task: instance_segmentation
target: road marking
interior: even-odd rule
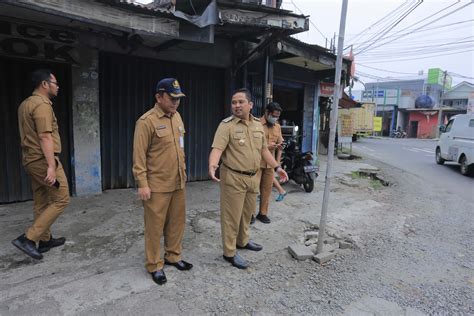
[[[433,154],[435,153],[434,150],[427,148],[419,148],[413,147],[409,148],[407,147],[403,147],[404,150],[406,150],[418,153],[428,153]]]

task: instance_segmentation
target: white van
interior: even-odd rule
[[[441,165],[446,161],[453,161],[460,164],[460,170],[463,175],[469,175],[474,173],[474,113],[462,114],[454,116],[450,119],[446,126],[440,126],[440,137],[436,147],[436,163]]]

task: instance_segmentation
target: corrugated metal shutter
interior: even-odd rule
[[[17,109],[21,102],[31,94],[30,75],[32,71],[41,68],[48,68],[55,74],[60,85],[59,95],[53,102],[54,111],[58,120],[62,144],[61,160],[71,185],[70,133],[69,132],[71,87],[70,66],[62,64],[54,64],[28,60],[5,58],[0,58],[0,151],[0,169],[4,173],[0,179],[0,203],[22,201],[32,199],[31,183],[22,165],[21,150],[19,136]]]
[[[180,83],[183,91],[187,96],[180,104],[179,111],[183,118],[186,130],[185,146],[188,181],[208,179],[207,171],[208,157],[214,133],[219,123],[224,117],[224,94],[225,74],[223,69],[175,63],[108,53],[100,53],[100,91],[101,125],[102,179],[104,189],[123,188],[134,187],[132,168],[133,135],[136,120],[154,105],[155,86],[158,80],[167,77],[176,77]]]

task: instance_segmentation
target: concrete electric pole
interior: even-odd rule
[[[319,230],[317,249],[317,253],[321,253],[323,250],[323,246],[326,222],[327,218],[327,212],[330,190],[330,182],[332,175],[332,166],[334,158],[335,141],[338,113],[338,107],[341,89],[341,78],[342,62],[344,41],[346,17],[347,14],[348,0],[343,0],[341,13],[339,35],[338,40],[335,79],[334,101],[332,105],[330,116],[330,130],[329,139],[328,158],[326,172],[325,184]]]

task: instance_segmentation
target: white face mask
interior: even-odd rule
[[[276,123],[278,119],[270,115],[266,117],[266,119],[268,123],[272,124],[272,125]]]

